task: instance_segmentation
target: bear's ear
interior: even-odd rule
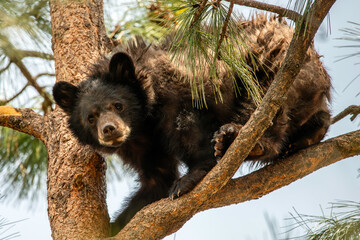
[[[53,93],[54,99],[57,105],[59,105],[67,114],[71,114],[74,108],[77,98],[78,91],[78,87],[66,82],[61,81],[57,83],[56,83],[53,88]]]
[[[128,54],[121,52],[120,52],[113,55],[110,61],[109,68],[110,73],[113,75],[113,81],[125,80],[126,81],[135,79],[135,68],[133,62],[131,58]]]

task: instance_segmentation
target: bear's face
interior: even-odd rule
[[[134,133],[141,124],[145,117],[144,110],[144,101],[140,84],[136,82],[135,74],[133,64],[129,56],[123,53],[118,53],[111,59],[108,67],[109,71],[84,81],[78,87],[66,82],[59,82],[54,86],[53,93],[56,103],[70,116],[69,121],[70,128],[75,135],[82,143],[90,145],[99,150],[110,152],[112,148],[118,147],[133,137]]]
[[[141,106],[135,94],[132,93],[130,89],[123,86],[110,86],[104,85],[100,86],[101,81],[93,81],[93,86],[80,93],[79,101],[74,109],[70,119],[70,126],[75,133],[79,122],[83,130],[80,132],[90,132],[92,139],[96,139],[99,145],[109,147],[117,147],[127,140],[131,134],[132,129],[137,127],[138,123],[141,121],[140,116],[142,116],[141,110]]]

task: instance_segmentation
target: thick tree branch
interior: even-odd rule
[[[267,128],[272,124],[272,120],[285,99],[286,93],[302,67],[307,50],[311,43],[314,36],[322,21],[330,9],[335,0],[319,0],[314,2],[309,11],[305,14],[304,19],[308,19],[308,14],[312,17],[305,28],[303,23],[296,26],[295,33],[290,45],[284,61],[280,69],[260,105],[252,115],[249,120],[241,130],[232,145],[231,145],[223,158],[205,178],[193,192],[202,196],[209,197],[220,189],[229,181],[239,167],[242,162],[248,155],[251,150]],[[212,191],[207,190],[212,188]]]
[[[294,36],[291,42],[285,59],[281,67],[268,91],[260,105],[239,133],[237,137],[222,159],[213,169],[191,193],[177,200],[172,202],[165,200],[151,208],[146,208],[138,213],[130,222],[116,237],[116,239],[157,239],[165,236],[177,230],[200,209],[203,204],[227,184],[238,168],[267,128],[272,124],[272,120],[285,99],[286,94],[292,83],[302,67],[307,50],[311,43],[314,36],[322,21],[336,0],[319,0],[314,2],[309,11],[305,14],[303,19],[310,19],[307,24],[297,24]]]
[[[13,129],[33,136],[40,140],[45,141],[43,134],[44,122],[43,116],[36,113],[30,109],[17,109],[12,107],[6,106],[0,106],[0,126],[8,127]]]
[[[317,170],[341,160],[347,158],[360,154],[360,129],[328,140],[303,150],[291,156],[272,165],[267,166],[248,175],[232,180],[220,191],[215,194],[211,199],[201,206],[201,211],[207,209],[225,206],[259,198],[273,191],[289,184],[308,175]]]

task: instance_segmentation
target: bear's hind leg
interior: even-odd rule
[[[269,128],[259,140],[249,154],[246,160],[258,160],[267,163],[273,161],[279,154],[281,150],[283,144],[284,134],[284,128],[279,129],[278,125],[274,127]],[[219,130],[215,132],[212,142],[214,142],[214,153],[215,157],[219,160],[223,157],[225,153],[231,144],[235,139],[237,137],[238,133],[242,127],[242,124],[230,123],[221,126]]]
[[[188,170],[187,174],[176,180],[173,184],[169,192],[169,196],[171,199],[175,199],[191,191],[205,176],[217,163],[215,159],[212,154],[211,148],[204,150],[199,150],[197,154],[191,155],[187,155],[184,160],[184,163],[188,166]]]
[[[240,124],[230,123],[222,126],[221,127],[218,131],[216,131],[212,140],[214,144],[214,151],[215,149],[214,156],[218,159],[216,160],[220,160],[223,156],[231,144],[235,139],[243,125]],[[249,154],[248,158],[255,158],[263,156],[265,153],[263,148],[258,144],[255,145],[255,146]]]
[[[129,198],[125,207],[121,212],[111,224],[111,235],[113,236],[119,232],[132,218],[137,212],[147,205],[163,198],[168,197],[168,193],[170,188],[172,184],[178,177],[178,173],[176,164],[173,164],[172,168],[165,168],[165,166],[161,167],[152,168],[152,171],[148,171],[143,174],[139,174],[139,181],[141,185],[139,190],[135,194]],[[169,161],[170,157],[165,160]]]
[[[289,139],[288,154],[290,154],[304,148],[317,143],[321,141],[324,137],[330,125],[331,120],[330,113],[322,110],[316,113],[305,123],[293,134],[291,135]]]

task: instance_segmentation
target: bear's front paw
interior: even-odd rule
[[[169,198],[173,200],[189,192],[200,182],[202,178],[206,175],[207,171],[198,169],[192,171],[186,175],[175,181],[169,192]]]
[[[219,160],[222,158],[226,151],[234,140],[238,134],[238,133],[242,127],[242,125],[240,124],[230,123],[222,126],[221,126],[219,130],[215,132],[212,142],[215,142],[214,147],[215,153],[214,151],[214,156]]]

